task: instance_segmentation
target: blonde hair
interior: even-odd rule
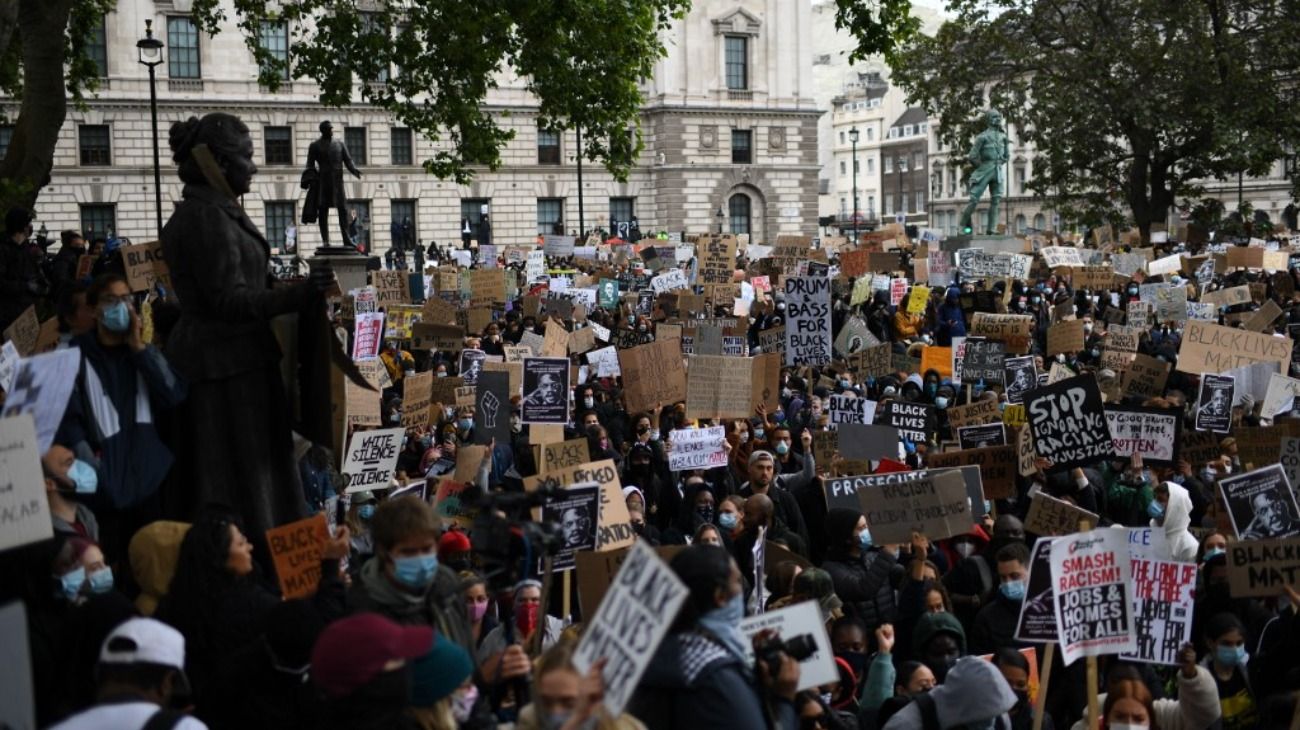
[[[428,707],[409,707],[408,712],[422,730],[457,730],[459,725],[452,712],[451,705],[451,695]]]

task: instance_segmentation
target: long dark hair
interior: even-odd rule
[[[236,577],[227,568],[232,539],[230,527],[243,528],[238,516],[233,510],[219,506],[208,506],[200,515],[186,534],[181,544],[173,577],[166,596],[161,600],[158,617],[180,630],[192,650],[206,632],[205,628],[217,622],[224,600],[240,584],[252,576]]]
[[[681,551],[671,560],[670,567],[689,589],[690,595],[678,616],[673,628],[679,632],[696,626],[701,615],[716,608],[715,594],[718,589],[726,589],[729,583],[732,559],[730,554],[721,547],[699,544],[695,544]]]

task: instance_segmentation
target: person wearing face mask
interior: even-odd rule
[[[744,613],[744,590],[741,570],[723,549],[699,544],[683,550],[672,559],[670,567],[690,592],[668,635],[656,651],[631,700],[628,711],[654,730],[695,727],[743,730],[798,727],[793,701],[799,681],[799,664],[783,652],[778,655],[778,664],[771,667],[765,662],[752,663],[747,654],[747,641],[738,627]],[[755,639],[755,643],[773,638],[773,632],[763,631]]]
[[[1246,646],[1246,628],[1236,615],[1229,613],[1221,613],[1209,618],[1202,635],[1207,654],[1201,665],[1210,670],[1216,686],[1222,715],[1222,727],[1226,730],[1241,730],[1257,727],[1261,719],[1261,708],[1248,666],[1251,658]]]
[[[93,466],[76,458],[73,452],[63,444],[54,443],[41,458],[47,501],[56,533],[97,541],[99,536],[98,523],[92,510],[80,501],[95,493],[98,487],[98,475]]]
[[[965,337],[967,333],[965,315],[960,302],[960,289],[951,286],[947,291],[943,303],[937,308],[936,319],[937,325],[936,329],[937,345],[943,347],[951,346],[953,337]]]
[[[936,682],[940,684],[944,683],[949,670],[954,666],[958,659],[967,655],[967,642],[964,628],[953,614],[943,613],[926,613],[918,619],[912,635],[913,654],[933,672]]]
[[[460,589],[464,599],[467,613],[470,621],[472,638],[476,650],[481,647],[483,641],[489,633],[499,625],[495,610],[488,594],[486,582],[482,575],[473,571],[465,571],[460,574]]]
[[[134,307],[132,293],[124,277],[108,273],[96,279],[86,292],[87,303],[96,311],[96,330],[72,339],[71,346],[81,349],[81,368],[58,431],[57,442],[68,445],[80,460],[97,468],[98,489],[85,499],[98,518],[101,544],[114,561],[124,555],[131,535],[142,526],[162,516],[159,490],[173,463],[173,454],[162,441],[155,425],[163,411],[178,405],[186,396],[187,387],[158,349],[144,342],[141,320]]]
[[[809,534],[802,509],[802,504],[812,504],[810,497],[818,497],[824,506],[824,497],[814,481],[816,475],[811,433],[805,430],[800,436],[804,451],[802,470],[796,474],[779,474],[777,463],[771,452],[756,450],[751,453],[748,464],[749,480],[740,486],[738,493],[747,498],[757,494],[764,494],[773,501],[776,519],[798,535],[805,546],[810,546]]]
[[[899,710],[883,726],[883,730],[921,730],[932,727],[949,728],[983,728],[1009,730],[1011,723],[1007,713],[1016,705],[1017,697],[993,663],[974,657],[964,657],[955,661],[945,680],[929,692],[918,694],[913,701]]]
[[[835,593],[844,603],[845,614],[859,618],[869,630],[885,623],[894,623],[897,617],[897,606],[893,587],[903,572],[895,553],[875,545],[865,518],[860,511],[844,508],[832,508],[826,515],[827,553],[821,567],[830,574],[834,583]]]
[[[456,590],[459,581],[454,572],[438,561],[439,522],[430,505],[416,496],[405,496],[382,503],[375,513],[371,526],[376,556],[363,565],[348,594],[349,608],[354,612],[368,611],[378,613],[402,624],[431,626],[469,651],[473,647],[468,621],[460,595]],[[486,482],[481,466],[479,484]]]
[[[682,504],[682,496],[662,475],[662,468],[666,468],[666,464],[657,460],[655,450],[651,444],[638,442],[631,445],[623,462],[624,468],[621,474],[621,484],[638,487],[643,494],[646,519],[662,532],[675,523]]]
[[[585,677],[579,673],[573,663],[573,645],[560,644],[543,653],[536,666],[533,702],[521,709],[515,730],[644,730],[645,725],[630,714],[625,713],[617,717],[611,717],[600,700],[604,685],[602,675],[594,669]]]
[[[1024,646],[1015,640],[1015,631],[1027,590],[1029,552],[1025,545],[1017,542],[1001,548],[995,556],[999,583],[997,593],[993,600],[981,608],[972,625],[970,636],[970,653],[979,655],[992,653],[1002,647],[1019,647]]]
[[[463,648],[441,635],[436,635],[430,651],[412,662],[412,684],[409,714],[421,730],[453,730],[468,722],[478,706],[485,718],[490,711],[486,697],[481,702],[477,686],[471,680],[475,667],[470,655]]]
[[[1029,693],[1029,660],[1015,648],[1002,647],[993,652],[993,662],[1016,696],[1016,704],[1008,713],[1011,724],[1009,730],[1030,730],[1034,726],[1033,707]],[[1054,726],[1050,713],[1045,712],[1041,727],[1045,730],[1053,730]]]
[[[1217,727],[1221,716],[1219,699],[1214,680],[1209,670],[1196,664],[1196,649],[1190,644],[1185,644],[1177,654],[1176,699],[1168,697],[1153,700],[1144,709],[1145,719],[1136,713],[1136,708],[1130,706],[1118,713],[1112,713],[1109,709],[1121,699],[1129,695],[1133,685],[1140,686],[1144,692],[1148,689],[1142,670],[1131,664],[1113,664],[1106,673],[1104,691],[1097,697],[1102,709],[1102,717],[1109,723],[1127,724],[1133,727],[1157,727],[1161,730],[1188,730]],[[1086,714],[1072,725],[1071,730],[1087,730]]]
[[[429,653],[434,645],[435,633],[428,625],[404,626],[377,614],[362,612],[337,621],[326,627],[315,644],[311,656],[311,679],[325,697],[320,728],[327,730],[357,729],[362,730],[416,730],[420,727],[408,713],[412,692],[412,661]]]
[[[941,579],[952,603],[954,613],[964,624],[971,625],[984,600],[995,587],[995,567],[987,557],[994,557],[988,552],[989,536],[981,525],[973,525],[968,532],[941,542],[939,548],[947,553],[949,564],[953,566]]]
[[[513,678],[513,674],[507,670],[507,665],[513,662],[528,644],[536,631],[542,631],[541,647],[544,651],[557,643],[564,628],[563,621],[546,613],[545,608],[541,604],[541,584],[538,580],[526,579],[515,586],[510,607],[511,617],[487,634],[476,651],[477,662],[483,669],[481,673],[490,680],[497,676],[496,666],[501,666],[500,677],[504,679]],[[528,675],[526,670],[521,676]]]

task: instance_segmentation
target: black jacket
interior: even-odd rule
[[[1003,647],[1013,647],[1018,648],[1029,645],[1015,641],[1014,637],[1022,602],[1009,600],[999,594],[979,610],[969,632],[969,653],[979,655],[992,653]]]
[[[831,575],[836,595],[843,601],[846,614],[857,616],[872,631],[881,624],[896,622],[897,606],[893,587],[897,571],[901,573],[901,567],[894,556],[888,552],[873,549],[856,559],[844,554],[834,554],[825,560],[822,567]]]

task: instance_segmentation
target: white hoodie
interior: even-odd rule
[[[1186,488],[1174,482],[1168,481],[1164,483],[1169,492],[1169,499],[1165,509],[1163,524],[1167,545],[1173,561],[1195,563],[1199,543],[1189,531],[1192,503]],[[1156,521],[1152,520],[1151,527],[1159,527]]]

